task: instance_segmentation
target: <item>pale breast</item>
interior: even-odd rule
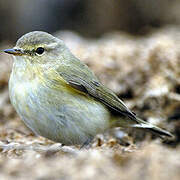
[[[76,91],[73,91],[62,84],[60,85],[63,87],[54,87],[49,84],[43,83],[37,78],[28,81],[15,76],[12,72],[9,83],[9,88],[10,98],[13,105],[23,121],[27,124],[28,127],[38,134],[48,138],[52,140],[61,142],[65,144],[80,144],[84,142],[88,139],[105,130],[109,127],[109,121],[110,115],[108,111],[103,104],[94,100],[93,98],[80,94]]]

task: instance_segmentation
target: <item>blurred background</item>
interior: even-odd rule
[[[15,2],[10,0],[0,0],[0,17],[1,21],[0,34],[0,40],[15,40],[24,33],[35,30],[41,30],[50,32],[50,33],[66,29],[75,31],[85,36],[96,37],[103,35],[104,33],[111,32],[115,30],[120,30],[134,34],[142,35],[142,34],[150,32],[153,28],[159,28],[166,25],[173,24],[179,25],[180,21],[180,0],[126,0],[128,1],[120,0],[80,0],[51,0],[53,1],[45,0],[16,0]]]
[[[59,145],[44,138],[35,136],[23,123],[10,103],[8,91],[8,83],[13,61],[10,55],[0,52],[0,172],[0,179],[6,180],[15,179],[42,179],[59,179],[78,180],[82,179],[115,180],[120,179],[127,180],[132,179],[137,180],[142,179],[159,180],[180,179],[180,64],[180,0],[14,0],[0,0],[0,50],[13,47],[18,38],[30,31],[40,30],[49,32],[62,39],[75,55],[87,64],[104,84],[115,92],[128,106],[132,111],[145,120],[169,131],[175,135],[175,140],[162,140],[151,134],[133,129],[116,129],[112,132],[97,136],[94,140],[90,149],[86,150],[75,147],[67,147],[58,149]]]

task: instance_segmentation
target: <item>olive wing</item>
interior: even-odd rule
[[[120,113],[134,120],[136,120],[136,118],[135,114],[133,114],[123,102],[123,101],[118,98],[116,94],[112,92],[113,91],[107,88],[101,83],[99,81],[93,73],[87,69],[84,73],[84,69],[85,68],[76,70],[78,68],[74,68],[72,69],[68,67],[68,71],[67,71],[64,66],[63,69],[58,69],[58,72],[61,77],[72,87],[91,96],[100,101],[107,106]]]

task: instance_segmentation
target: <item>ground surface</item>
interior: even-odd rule
[[[145,37],[134,37],[121,33],[116,33],[108,34],[98,40],[84,39],[70,32],[59,32],[56,35],[63,39],[76,56],[89,65],[103,83],[113,90],[120,97],[125,101],[127,105],[141,117],[155,124],[172,132],[177,138],[173,141],[163,141],[147,133],[131,130],[116,130],[116,137],[109,134],[103,135],[98,135],[95,139],[90,148],[80,150],[79,147],[62,147],[61,144],[54,143],[43,138],[34,136],[24,125],[12,107],[9,101],[7,85],[12,64],[12,60],[10,56],[0,53],[0,179],[38,179],[42,180],[57,179],[69,180],[74,179],[107,179],[111,180],[122,179],[146,179],[157,180],[162,179],[173,180],[180,179],[180,107],[180,34],[178,28],[168,27],[155,32]],[[12,46],[5,42],[0,44],[2,50]]]

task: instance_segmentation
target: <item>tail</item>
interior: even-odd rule
[[[137,117],[136,116],[136,120],[137,124],[132,124],[131,127],[146,129],[159,136],[160,138],[164,139],[165,137],[174,138],[174,135],[173,135],[169,132],[156,126],[149,123],[145,121],[144,121],[141,119]]]

